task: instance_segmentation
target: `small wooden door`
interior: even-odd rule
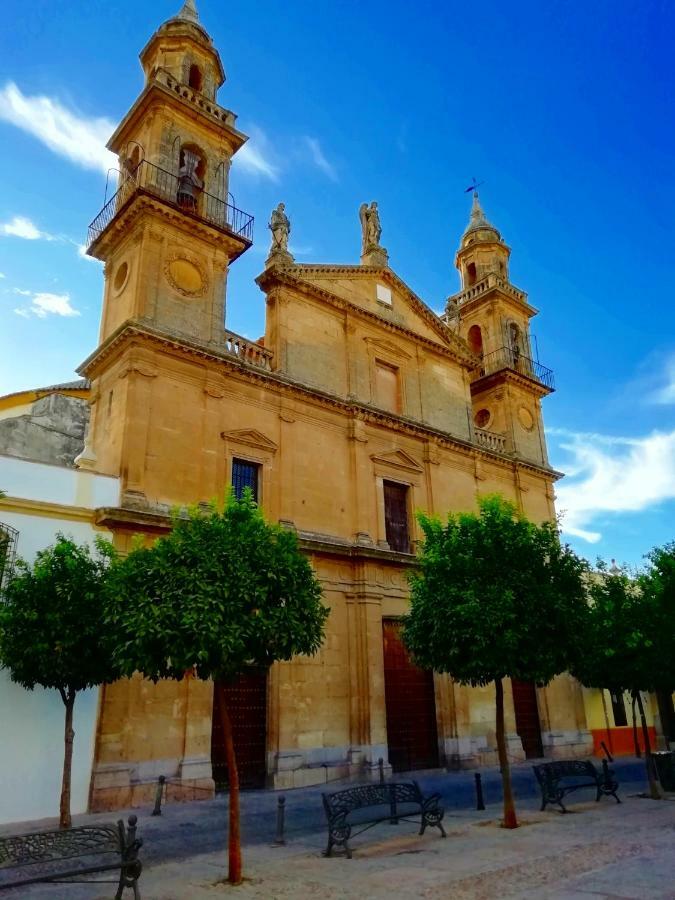
[[[383,625],[385,693],[389,761],[394,771],[403,771],[438,767],[439,762],[433,673],[416,667],[411,661],[402,642],[400,633],[401,625],[396,619],[384,619]]]
[[[515,711],[517,733],[521,739],[526,758],[530,759],[543,757],[540,722],[537,703],[536,688],[532,682],[523,682],[512,679],[512,688]]]
[[[232,725],[234,745],[241,788],[259,788],[265,786],[266,768],[267,669],[251,668],[232,683],[224,685],[225,698]],[[228,772],[220,711],[220,692],[216,684],[214,691],[211,755],[213,774],[217,790],[224,790],[228,782]]]

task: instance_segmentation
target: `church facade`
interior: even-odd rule
[[[383,245],[377,204],[363,205],[360,261],[352,265],[297,265],[287,248],[289,222],[282,204],[271,216],[272,248],[258,283],[266,304],[265,338],[252,342],[225,329],[225,290],[229,266],[252,244],[251,218],[228,204],[229,164],[246,139],[215,95],[224,78],[221,60],[190,1],[162,25],[141,52],[145,87],[109,142],[122,171],[119,190],[89,227],[89,253],[104,262],[105,281],[100,344],[78,370],[91,384],[91,421],[79,467],[122,479],[120,505],[98,509],[98,524],[111,532],[121,550],[140,532],[153,537],[167,530],[169,507],[220,497],[230,486],[251,485],[266,516],[296,531],[320,578],[331,613],[324,646],[318,656],[275,665],[268,673],[252,673],[230,689],[245,780],[290,787],[391,766],[397,769],[494,762],[493,691],[459,686],[446,677],[413,669],[402,648],[397,621],[407,609],[408,581],[418,535],[414,512],[474,509],[479,493],[500,492],[536,521],[554,517],[553,486],[559,475],[548,464],[540,402],[553,388],[552,373],[533,359],[528,322],[536,311],[509,279],[509,248],[484,214],[477,195],[456,258],[462,286],[439,317],[393,272]],[[154,685],[137,678],[102,687],[90,802],[95,810],[147,799],[158,774],[169,775],[179,789],[212,788],[219,769],[218,735],[213,731],[213,686],[194,680]],[[563,675],[545,689],[519,684],[508,693],[508,729],[511,756],[586,754],[592,747],[580,685]]]
[[[376,203],[362,204],[354,264],[297,264],[288,248],[290,221],[282,203],[270,216],[271,249],[257,282],[266,308],[265,335],[254,342],[226,329],[226,287],[229,268],[252,245],[253,220],[229,203],[229,166],[247,139],[216,95],[224,80],[223,66],[192,0],[186,0],[178,14],[160,26],[141,52],[144,88],[109,141],[121,171],[118,189],[89,226],[88,253],[105,264],[100,343],[78,370],[83,380],[67,387],[71,404],[89,400],[87,439],[75,462],[81,473],[112,480],[109,501],[87,511],[92,529],[109,535],[123,552],[139,532],[150,540],[170,529],[169,510],[251,487],[266,517],[295,531],[319,578],[331,611],[321,652],[248,673],[227,689],[244,785],[293,787],[391,770],[495,764],[494,688],[470,688],[412,666],[401,644],[399,622],[408,608],[408,580],[420,536],[414,511],[475,510],[479,495],[500,492],[535,522],[553,519],[556,473],[548,463],[541,402],[554,388],[553,373],[534,358],[528,323],[537,311],[509,278],[509,248],[474,194],[469,220],[455,256],[461,285],[439,317],[389,265]],[[205,797],[227,777],[211,684],[192,679],[154,684],[137,677],[101,687],[93,737],[89,806],[92,811],[147,803],[161,774],[171,779],[170,797]],[[544,688],[515,682],[504,692],[510,758],[589,756],[612,729],[598,697],[564,674]],[[0,457],[4,430],[28,448],[44,413],[41,407],[19,425],[0,423]],[[70,446],[71,427],[53,452]]]

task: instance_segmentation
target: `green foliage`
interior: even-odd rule
[[[651,659],[653,670],[652,682],[655,690],[659,690],[669,693],[675,691],[675,541],[662,547],[654,548],[647,556],[650,564],[648,570],[639,577],[638,582],[644,598],[645,608],[649,618],[649,627],[652,650]]]
[[[519,514],[513,505],[495,494],[479,500],[479,513],[450,514],[445,522],[422,514],[418,516],[425,538],[421,553],[419,570],[411,577],[411,609],[405,623],[404,641],[420,666],[449,674],[462,684],[483,685],[506,676],[543,685],[568,668],[584,611],[583,562],[568,547],[561,544],[555,523],[534,524]]]
[[[198,677],[231,680],[248,665],[268,665],[277,660],[287,660],[297,654],[314,654],[321,645],[328,610],[321,604],[321,587],[293,532],[266,523],[248,490],[240,501],[230,495],[222,512],[215,507],[190,510],[186,519],[174,515],[173,531],[149,548],[136,547],[115,570],[111,583],[108,623],[118,638],[116,661],[123,673],[131,675],[136,669],[152,680],[169,677],[179,679],[194,667]]]
[[[114,557],[114,550],[110,544],[99,540],[94,551],[59,534],[54,545],[40,551],[32,566],[17,560],[16,573],[7,585],[0,608],[0,666],[8,669],[12,680],[29,689],[39,685],[45,688],[54,688],[71,695],[75,692],[113,679],[114,675],[110,661],[110,652],[105,639],[103,586]]]

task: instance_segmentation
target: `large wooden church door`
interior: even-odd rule
[[[524,682],[511,679],[516,722],[516,730],[522,742],[525,753],[527,759],[543,757],[543,752],[540,722],[537,703],[536,688],[532,682]]]
[[[395,619],[383,619],[385,695],[389,761],[394,771],[402,771],[437,767],[439,762],[433,673],[416,667],[411,661],[401,639],[401,624]]]
[[[224,685],[225,698],[231,722],[240,783],[242,788],[259,788],[265,786],[266,764],[267,673],[267,669],[250,668],[232,683]],[[220,692],[216,684],[214,692],[211,755],[213,775],[217,790],[223,790],[228,784],[228,774],[220,707]]]

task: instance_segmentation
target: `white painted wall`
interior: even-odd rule
[[[58,691],[47,691],[37,688],[32,692],[12,683],[7,672],[0,670],[0,823],[16,822],[58,816],[64,744],[64,707]],[[117,505],[119,501],[119,479],[0,455],[0,487],[10,497],[93,509],[100,506]],[[70,520],[57,515],[40,515],[11,512],[0,503],[0,521],[18,530],[17,554],[30,562],[39,551],[53,542],[58,531],[79,542],[93,543],[95,534],[110,535],[93,529],[89,523]],[[75,739],[73,757],[71,810],[75,813],[86,812],[93,757],[98,698],[98,688],[78,694],[74,717]]]

